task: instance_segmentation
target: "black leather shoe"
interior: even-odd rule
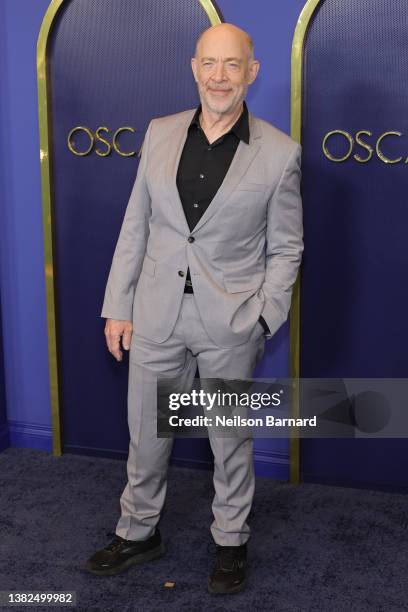
[[[158,528],[151,537],[144,541],[138,541],[126,540],[115,534],[111,542],[104,548],[96,552],[86,563],[85,569],[94,574],[99,575],[116,575],[126,570],[131,566],[135,564],[141,564],[161,557],[165,552],[165,548],[162,542]]]
[[[211,593],[235,593],[240,591],[245,587],[246,567],[246,557],[247,549],[246,544],[239,546],[224,546],[216,545],[216,561],[208,582],[208,591]]]

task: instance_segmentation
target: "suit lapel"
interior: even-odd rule
[[[239,144],[227,173],[220,187],[211,202],[209,206],[193,230],[195,232],[201,228],[223,205],[238,186],[249,167],[259,150],[260,146],[259,141],[261,134],[258,123],[252,113],[248,113],[249,127],[249,145],[241,140]]]
[[[195,232],[201,228],[223,205],[238,186],[254,158],[257,154],[260,148],[259,139],[261,134],[256,120],[250,112],[249,114],[250,140],[249,145],[240,140],[238,147],[225,177],[219,189],[205,212],[193,230]]]
[[[182,152],[187,138],[188,128],[196,110],[194,109],[180,120],[174,130],[169,136],[169,153],[166,170],[166,181],[168,185],[170,201],[174,208],[176,214],[179,219],[188,233],[190,232],[177,187],[176,181],[178,168]]]
[[[240,141],[236,152],[222,184],[202,217],[192,231],[195,232],[203,226],[221,207],[238,185],[260,148],[259,139],[261,135],[258,123],[253,115],[249,112],[250,144]],[[178,191],[176,181],[178,167],[185,142],[186,142],[188,128],[195,113],[194,109],[181,119],[169,137],[170,150],[174,154],[169,154],[167,163],[166,174],[170,200],[177,216],[188,234],[190,232]]]

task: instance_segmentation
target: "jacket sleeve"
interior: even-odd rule
[[[290,154],[285,166],[279,182],[268,204],[266,238],[266,269],[265,278],[262,288],[265,299],[264,306],[260,316],[264,318],[272,336],[287,319],[290,306],[293,286],[296,280],[303,250],[303,234],[302,207],[300,191],[301,170],[300,169],[301,149],[300,145],[296,145]]]
[[[151,121],[146,132],[142,147],[140,163],[122,224],[115,250],[105,291],[104,301],[102,308],[101,317],[122,320],[132,320],[133,303],[135,290],[144,258],[149,231],[149,219],[151,215],[151,200],[146,181],[146,171],[152,125]]]

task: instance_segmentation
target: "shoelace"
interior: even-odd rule
[[[123,543],[123,539],[121,539],[114,533],[110,532],[106,534],[109,537],[113,537],[113,539],[105,548],[105,550],[109,552],[113,552],[119,548]]]

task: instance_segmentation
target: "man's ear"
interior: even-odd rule
[[[197,61],[195,57],[192,57],[191,60],[191,66],[195,81],[197,82],[198,81],[197,76]]]
[[[248,84],[252,84],[255,80],[259,71],[260,66],[260,62],[257,60],[252,60],[249,67],[248,74]]]

